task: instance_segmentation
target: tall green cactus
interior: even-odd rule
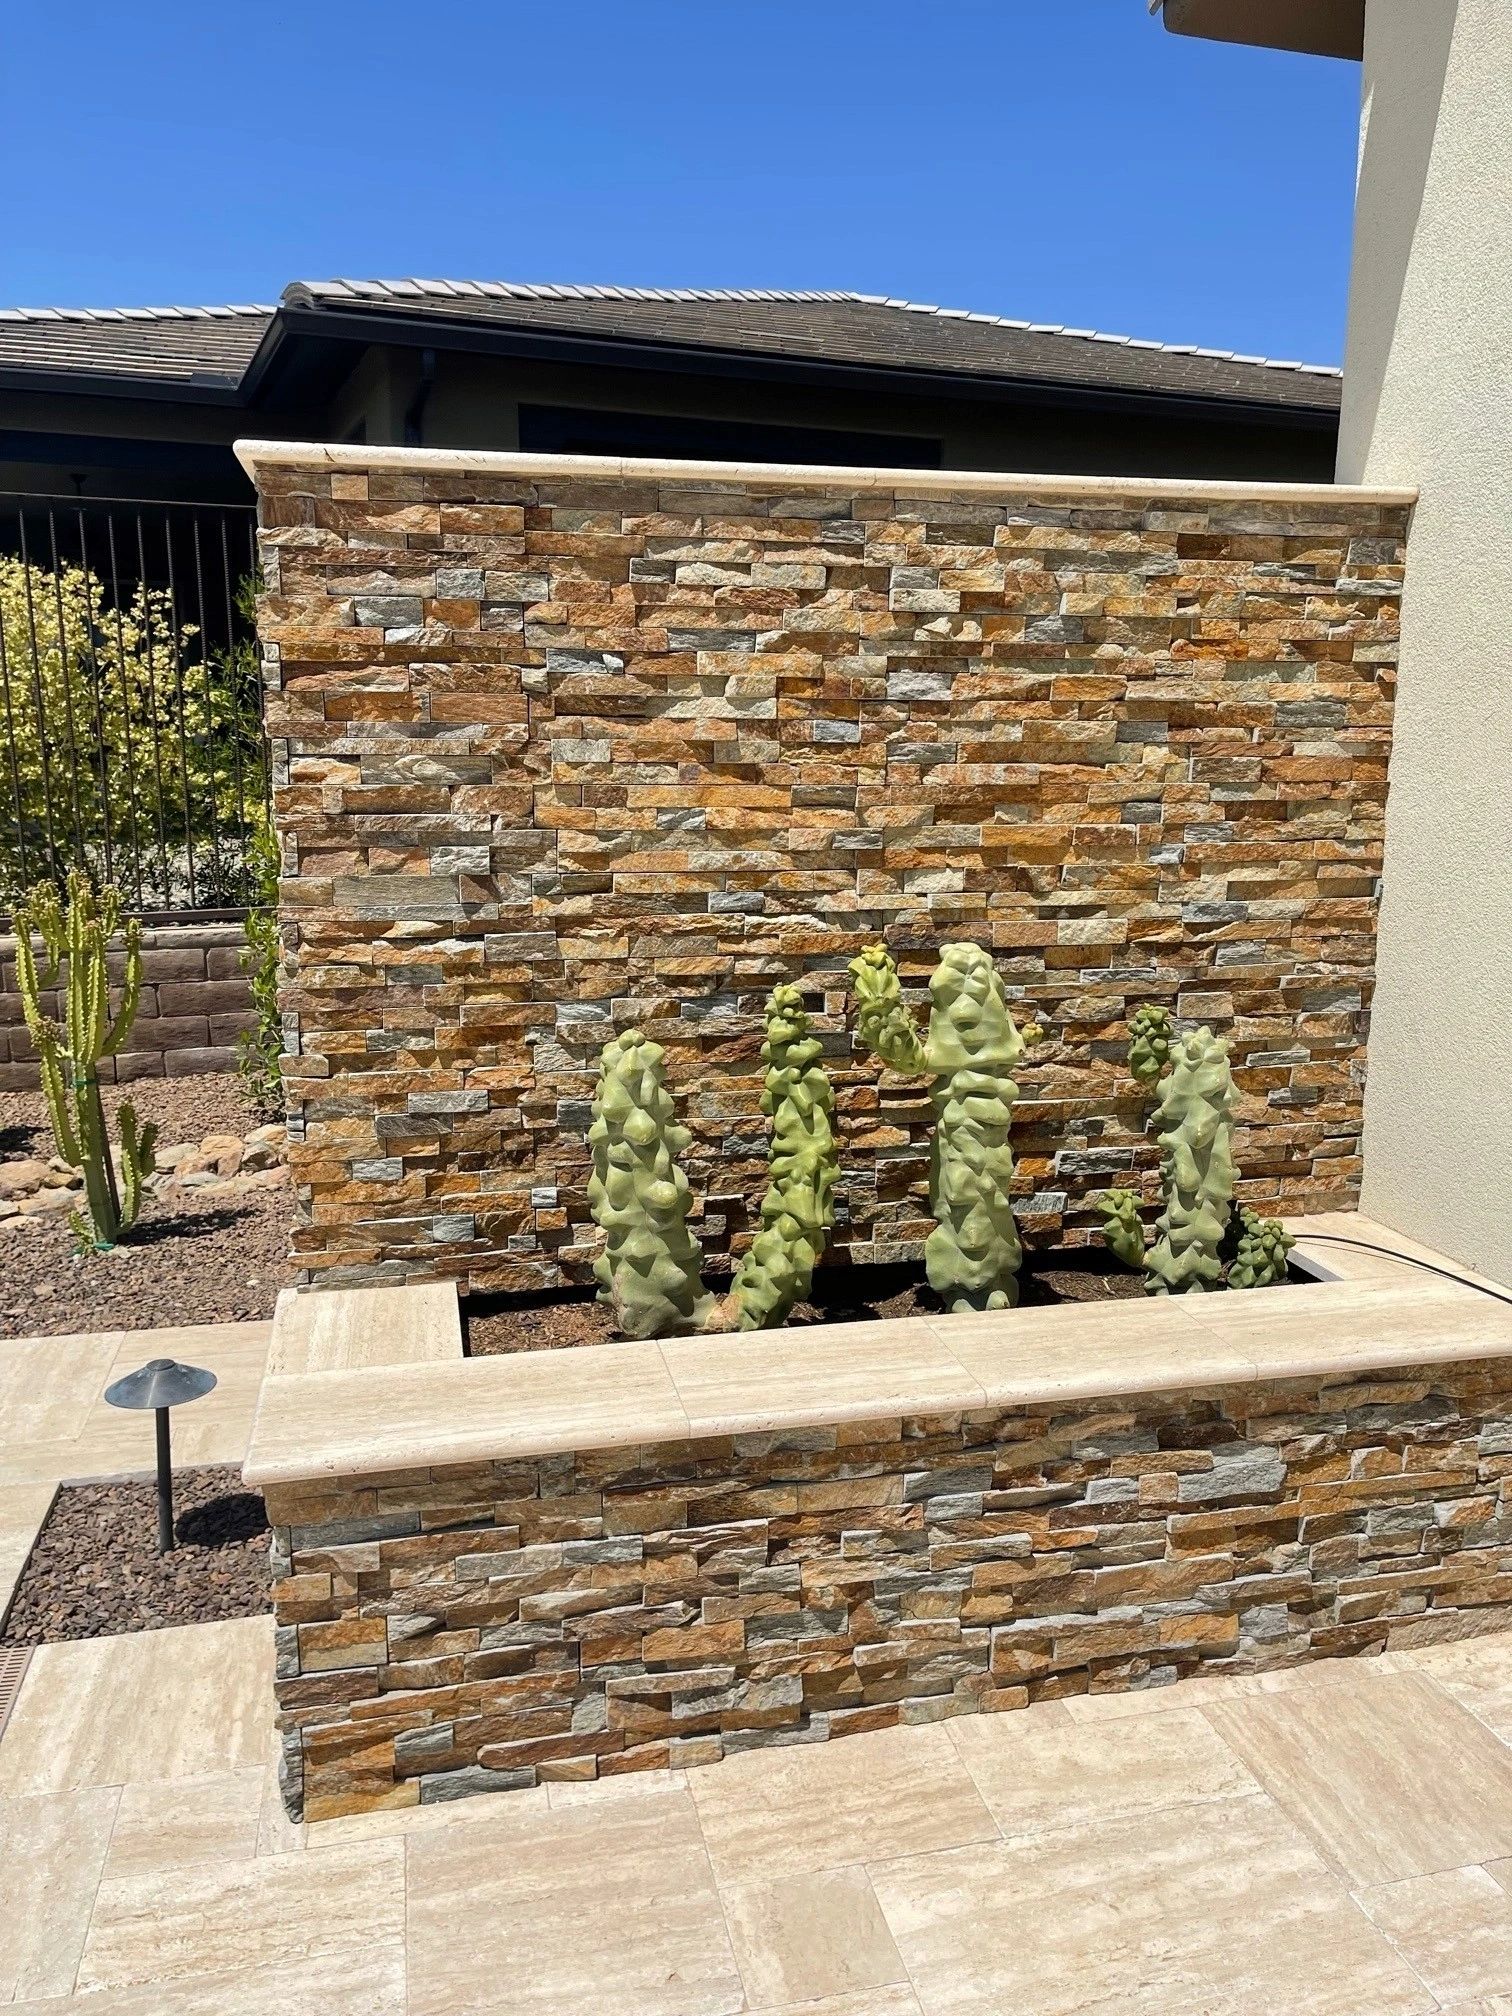
[[[125,966],[120,1004],[110,1017],[107,945],[122,921],[120,891],[108,885],[96,894],[87,876],[75,870],[68,876],[66,905],[54,884],[39,884],[13,913],[19,984],[28,1031],[38,1053],[41,1081],[60,1157],[83,1173],[88,1221],[75,1212],[71,1222],[80,1241],[106,1251],[137,1221],[144,1181],[152,1172],[156,1125],[139,1128],[130,1102],[119,1108],[121,1179],[119,1190],[106,1129],[98,1075],[99,1059],[117,1054],[133,1026],[139,1004],[142,970],[139,922],[130,918],[125,925]],[[42,1011],[41,993],[57,984],[64,961],[66,1013],[61,1026]],[[32,944],[33,933],[42,940],[45,956],[40,968]]]
[[[602,1300],[613,1308],[619,1329],[631,1339],[702,1329],[714,1312],[714,1298],[702,1289],[699,1252],[686,1224],[690,1198],[688,1182],[676,1159],[691,1139],[687,1129],[676,1122],[666,1080],[663,1048],[632,1028],[604,1045],[589,1137],[592,1165],[588,1193],[593,1216],[606,1233],[605,1250],[594,1265]]]
[[[779,983],[768,998],[762,1059],[767,1068],[761,1106],[770,1119],[769,1184],[761,1206],[762,1227],[743,1259],[733,1285],[734,1319],[743,1330],[781,1325],[795,1303],[806,1298],[833,1219],[838,1163],[831,1086],[820,1061],[823,1046],[810,1032],[798,988]]]
[[[1145,1258],[1147,1290],[1153,1294],[1198,1292],[1218,1286],[1222,1270],[1220,1250],[1228,1224],[1236,1177],[1233,1148],[1235,1094],[1226,1044],[1204,1026],[1173,1045],[1171,1073],[1163,1083],[1156,1110],[1165,1207],[1157,1223],[1155,1240]]]
[[[1012,1074],[1037,1028],[1019,1032],[1009,1008],[1001,979],[988,953],[972,942],[943,945],[940,962],[930,980],[931,1006],[927,1035],[921,1036],[903,1001],[896,966],[884,946],[869,947],[851,964],[858,1004],[858,1028],[862,1042],[888,1067],[912,1075],[931,1074],[936,1123],[931,1159],[930,1198],[936,1225],[925,1244],[929,1284],[957,1311],[1005,1308],[1016,1304],[1022,1251],[1011,1203],[1013,1163],[1009,1134],[1018,1090]]]

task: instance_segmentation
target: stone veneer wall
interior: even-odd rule
[[[292,1809],[315,1818],[565,1778],[707,1762],[736,1751],[1085,1693],[1153,1686],[1203,1670],[1248,1670],[1465,1634],[1512,1601],[1512,1359],[1151,1398],[995,1411],[270,1488],[284,1788]]]
[[[237,1037],[254,1023],[249,985],[240,961],[245,942],[242,926],[235,922],[148,927],[143,930],[143,985],[139,1014],[120,1056],[100,1061],[101,1078],[121,1082],[152,1076],[176,1076],[235,1069]],[[35,1054],[27,1033],[16,978],[14,938],[0,937],[0,1090],[31,1088],[38,1083]]]
[[[588,1278],[585,1132],[597,1053],[610,1030],[638,1021],[666,1044],[694,1139],[687,1160],[707,1249],[741,1248],[765,1180],[758,1055],[763,994],[779,978],[800,981],[820,1022],[838,1088],[844,1159],[835,1250],[860,1262],[917,1255],[924,1233],[928,1099],[851,1055],[844,964],[884,934],[917,989],[944,939],[978,938],[1051,1039],[1026,1062],[1017,1133],[1022,1215],[1031,1235],[1088,1237],[1091,1195],[1113,1180],[1153,1187],[1155,1156],[1123,1057],[1128,1009],[1151,998],[1230,1037],[1241,1091],[1242,1198],[1269,1210],[1347,1207],[1355,1198],[1407,507],[1345,490],[1255,496],[1163,486],[706,471],[414,454],[247,449],[261,499],[266,665],[286,880],[297,1257],[306,1280],[454,1277],[465,1287],[527,1289]]]

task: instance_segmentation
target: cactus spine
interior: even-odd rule
[[[1012,1074],[1037,1029],[1020,1032],[1013,1020],[1000,977],[988,953],[970,942],[942,946],[940,963],[930,979],[931,1009],[927,1035],[922,1037],[904,1005],[895,963],[883,946],[868,947],[851,965],[858,1002],[858,1029],[862,1042],[887,1066],[910,1075],[932,1074],[936,1125],[931,1157],[930,1198],[936,1226],[924,1246],[928,1282],[955,1311],[1005,1308],[1016,1304],[1022,1251],[1011,1204],[1013,1161],[1009,1135],[1018,1088]]]
[[[702,1289],[699,1251],[688,1230],[689,1185],[675,1158],[689,1145],[689,1131],[676,1122],[664,1068],[664,1049],[632,1028],[604,1045],[589,1137],[592,1165],[588,1194],[593,1216],[606,1233],[606,1248],[595,1264],[601,1300],[612,1306],[619,1329],[631,1339],[702,1329],[711,1315],[714,1299]]]
[[[823,1045],[810,1032],[798,988],[779,983],[768,998],[762,1059],[767,1068],[761,1110],[770,1117],[769,1184],[761,1206],[762,1226],[736,1274],[732,1295],[736,1323],[745,1330],[782,1324],[794,1304],[806,1298],[833,1219],[838,1155],[833,1123],[833,1094],[820,1060]]]
[[[55,885],[40,883],[14,912],[19,987],[28,1030],[39,1057],[40,1076],[59,1156],[83,1173],[88,1223],[76,1212],[71,1222],[80,1241],[106,1251],[137,1221],[144,1181],[152,1172],[156,1126],[139,1128],[130,1102],[119,1107],[121,1182],[118,1190],[100,1094],[98,1064],[120,1050],[136,1018],[141,986],[140,924],[132,918],[125,925],[125,966],[120,1004],[110,1017],[107,944],[121,923],[121,897],[113,886],[95,892],[87,876],[75,870],[68,877],[66,906]],[[62,1026],[42,1011],[41,994],[55,985],[66,960],[65,1014]],[[32,945],[33,933],[43,941],[44,958],[40,968]]]
[[[1286,1232],[1278,1221],[1263,1219],[1249,1207],[1242,1207],[1239,1215],[1241,1228],[1236,1256],[1228,1269],[1227,1284],[1230,1289],[1247,1289],[1271,1286],[1285,1279],[1287,1272],[1287,1255],[1295,1244],[1295,1238]]]
[[[1235,1183],[1232,1141],[1235,1097],[1226,1045],[1204,1026],[1172,1046],[1172,1070],[1163,1084],[1156,1110],[1165,1206],[1156,1226],[1156,1239],[1145,1258],[1147,1291],[1153,1294],[1196,1292],[1217,1287],[1222,1269],[1220,1249],[1227,1229]]]

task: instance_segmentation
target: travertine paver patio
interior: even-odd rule
[[[270,1627],[259,1619],[46,1648],[36,1656],[0,1753],[0,1831],[8,1908],[0,1916],[0,1997],[39,2014],[74,2001],[98,2016],[271,2016],[302,2008],[349,2016],[705,2016],[751,2010],[798,2016],[1060,2016],[1113,2009],[1168,2016],[1509,2016],[1512,1989],[1512,1633],[1419,1651],[861,1735],[839,1743],[748,1754],[707,1770],[549,1787],[296,1829],[282,1817],[270,1766]]]

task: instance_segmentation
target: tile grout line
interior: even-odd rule
[[[111,1820],[100,1862],[100,1868],[90,1896],[89,1908],[85,1918],[84,1929],[70,1982],[69,1997],[74,1997],[78,1992],[78,1976],[94,1924],[94,1919],[105,1877],[105,1871],[119,1818],[119,1810],[124,1790],[123,1784],[108,1788],[115,1792],[115,1801],[111,1813]]]

